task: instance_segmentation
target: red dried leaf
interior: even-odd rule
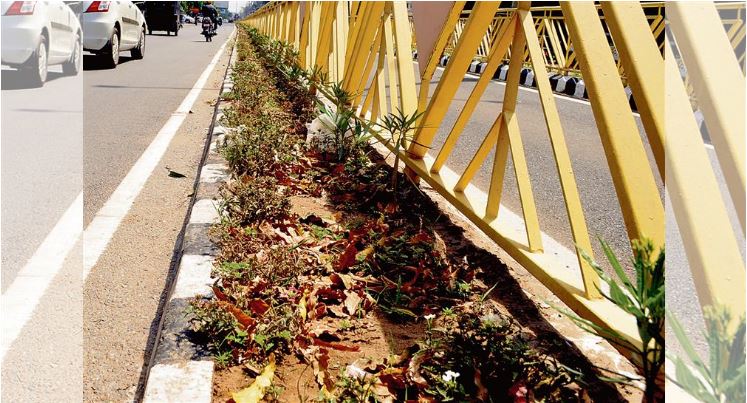
[[[313,341],[314,345],[329,348],[340,351],[357,352],[360,350],[359,346],[351,346],[340,343],[328,342],[319,339],[314,336]]]
[[[425,231],[420,231],[420,232],[412,237],[409,241],[410,244],[426,243],[430,243],[434,242],[433,238]]]
[[[355,246],[354,242],[350,241],[348,244],[344,252],[341,254],[337,264],[337,270],[344,270],[352,266],[356,263],[356,256],[358,252]]]
[[[334,175],[340,175],[340,174],[344,173],[345,167],[345,165],[343,164],[338,164],[333,167],[331,173]]]
[[[270,305],[264,301],[260,299],[254,299],[248,303],[248,305],[252,312],[257,315],[260,316],[264,315],[265,312],[270,309]]]
[[[345,298],[345,294],[340,290],[335,290],[328,287],[323,287],[325,288],[320,288],[316,290],[316,295],[319,299],[324,301],[331,302],[339,303]]]
[[[527,395],[528,391],[523,381],[518,381],[509,389],[508,394],[512,398],[514,403],[528,403]]]
[[[225,302],[221,305],[234,316],[239,323],[243,326],[245,330],[249,330],[255,327],[257,322],[252,318],[246,314],[240,309],[234,305],[230,303]]]
[[[216,286],[212,286],[212,289],[216,297],[219,301],[228,301],[228,296],[224,293]]]
[[[384,370],[380,372],[378,376],[381,382],[387,387],[391,390],[404,390],[407,386],[407,382],[405,378],[404,372],[402,368],[390,368]]]

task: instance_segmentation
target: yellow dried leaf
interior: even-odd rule
[[[304,322],[307,318],[307,310],[306,301],[308,293],[308,291],[306,291],[300,299],[298,307],[299,315],[302,319]]]
[[[237,403],[257,403],[261,401],[265,394],[266,390],[272,383],[276,367],[274,354],[269,355],[269,362],[262,372],[250,386],[238,392],[232,394],[233,400]]]

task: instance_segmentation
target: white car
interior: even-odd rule
[[[147,26],[144,16],[140,9],[131,1],[83,1],[81,20],[83,28],[83,45],[84,49],[100,56],[106,65],[113,68],[119,63],[119,52],[129,50],[133,59],[142,59],[144,55]]]
[[[82,53],[81,46],[82,36],[80,23],[74,11],[66,4],[61,1],[2,1],[1,16],[2,42],[0,48],[2,64],[28,72],[29,79],[34,86],[42,86],[47,79],[49,65],[62,64],[63,73],[76,76],[81,69]]]

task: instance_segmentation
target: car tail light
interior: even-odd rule
[[[4,15],[29,15],[33,14],[36,2],[37,1],[14,1],[8,9]]]
[[[85,12],[87,13],[98,12],[108,12],[109,10],[110,1],[93,1],[90,5]]]

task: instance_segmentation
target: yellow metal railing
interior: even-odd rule
[[[430,55],[421,55],[421,85],[418,93],[411,55],[413,35],[405,2],[272,2],[248,18],[248,23],[267,35],[297,46],[301,68],[319,67],[359,98],[353,103],[360,115],[374,121],[398,109],[407,114],[423,113],[409,150],[399,154],[410,170],[428,183],[577,313],[600,325],[616,330],[634,344],[640,343],[634,319],[600,296],[598,274],[578,255],[576,273],[545,252],[516,110],[521,68],[526,62],[536,70],[577,71],[585,80],[591,106],[628,236],[630,240],[646,237],[663,248],[665,220],[662,199],[656,184],[657,176],[669,186],[677,219],[702,305],[719,302],[731,306],[735,317],[744,312],[744,269],[739,250],[685,88],[663,37],[664,21],[660,3],[642,5],[635,2],[561,2],[560,8],[530,8],[530,2],[520,2],[516,9],[499,9],[499,2],[475,2],[467,20],[461,19],[466,2],[453,2]],[[678,3],[672,6],[677,18],[671,22],[686,67],[708,81],[691,83],[703,110],[729,190],[744,232],[744,97],[729,97],[727,86],[745,87],[740,58],[735,56],[733,42],[744,41],[743,11],[736,11],[733,24],[725,30],[714,3]],[[547,74],[536,74],[536,83],[544,115],[529,117],[545,121],[574,244],[590,254],[592,247],[560,116]],[[506,59],[510,63],[501,110],[466,169],[460,174],[444,167],[495,72]],[[442,144],[432,156],[427,153],[472,60],[477,55],[488,63]],[[522,232],[497,219],[508,156],[512,159],[523,216]],[[623,70],[636,101],[654,161],[650,163],[624,88]],[[485,195],[471,181],[493,149],[495,153],[489,189]],[[451,57],[431,96],[429,87],[441,54],[450,46]],[[665,132],[678,134],[667,139],[665,154]]]
[[[566,74],[579,74],[580,72],[573,45],[570,40],[568,29],[560,6],[552,6],[548,7],[531,7],[532,16],[546,68],[550,71]],[[480,60],[487,60],[490,48],[501,25],[512,18],[515,8],[498,8],[492,23],[487,30],[476,53],[476,58]],[[664,2],[648,2],[641,5],[653,35],[662,50],[663,49],[664,13]],[[444,50],[444,54],[451,55],[458,42],[471,13],[471,10],[462,13]],[[524,55],[524,63],[530,63],[529,54],[525,50]],[[511,59],[511,53],[509,49],[504,59],[506,63]],[[621,64],[616,56],[619,72],[623,73]],[[600,12],[600,20],[605,20],[604,14]],[[614,44],[610,44],[614,53]],[[598,10],[602,7],[597,5]]]

